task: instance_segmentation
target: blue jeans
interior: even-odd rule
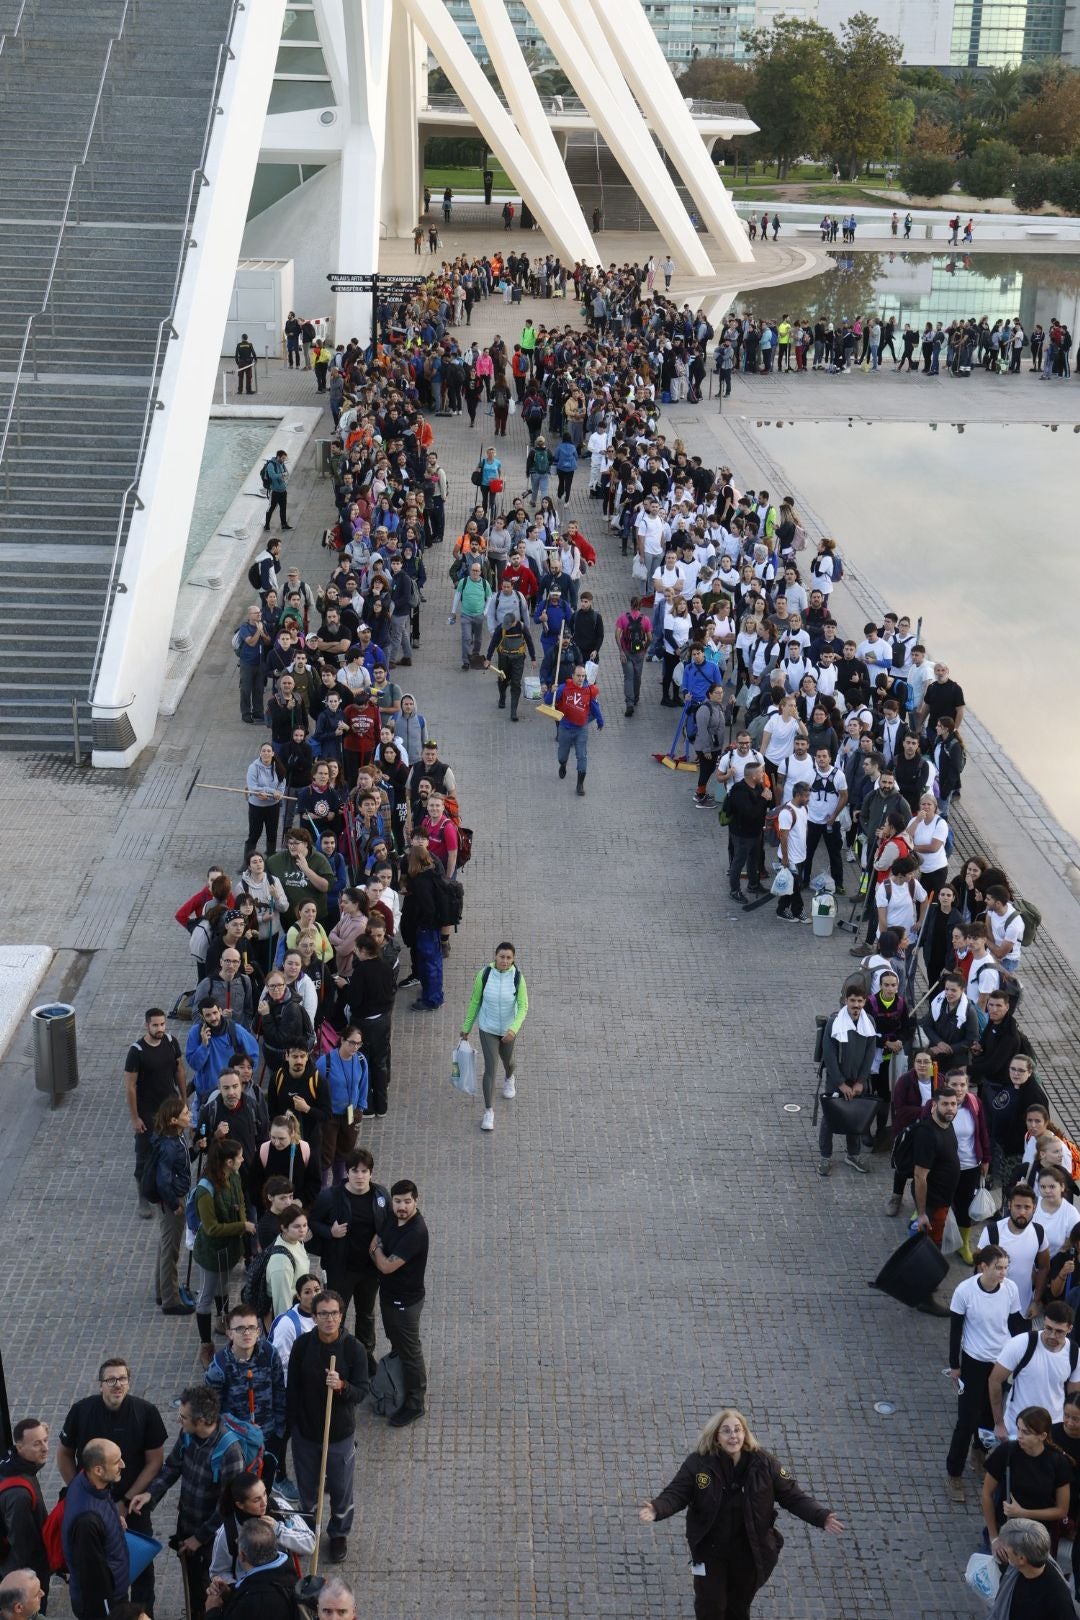
[[[559,765],[567,764],[571,748],[575,751],[577,772],[581,775],[585,775],[587,771],[587,726],[573,726],[563,721],[559,724],[557,738],[557,754]]]
[[[443,961],[441,948],[440,933],[438,929],[418,929],[414,949],[414,965],[421,982],[420,999],[429,1007],[440,1007],[443,1002]]]

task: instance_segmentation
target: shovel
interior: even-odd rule
[[[297,1602],[313,1610],[325,1583],[325,1577],[318,1575],[318,1567],[323,1516],[330,1429],[334,1390],[328,1386],[327,1391],[317,1497],[315,1532],[315,1545],[308,1574],[299,1580],[295,1588]],[[336,1356],[331,1356],[329,1368],[330,1373],[336,1372]]]

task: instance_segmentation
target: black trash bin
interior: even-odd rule
[[[61,1096],[76,1088],[79,1081],[76,1038],[75,1009],[68,1004],[56,1002],[32,1008],[31,1020],[36,1088],[50,1095],[54,1102]]]

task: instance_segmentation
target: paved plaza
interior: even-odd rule
[[[420,1017],[399,997],[390,1113],[363,1126],[380,1181],[414,1176],[432,1239],[423,1332],[430,1371],[429,1416],[402,1433],[365,1414],[358,1427],[358,1520],[348,1553],[360,1611],[389,1620],[677,1620],[693,1609],[682,1521],[642,1527],[637,1504],[665,1484],[711,1411],[730,1401],[748,1413],[760,1437],[850,1529],[834,1540],[786,1518],[780,1569],[754,1605],[762,1620],[945,1620],[972,1613],[960,1577],[979,1530],[973,1475],[966,1510],[946,1504],[942,1470],[952,1413],[945,1324],[909,1312],[866,1286],[904,1230],[881,1213],[891,1173],[880,1159],[865,1179],[842,1167],[820,1182],[812,1127],[814,1014],[835,1004],[851,937],[779,929],[770,907],[743,916],[727,901],[723,832],[692,807],[693,778],[654,763],[674,727],[651,665],[638,714],[626,720],[612,633],[630,589],[629,567],[587,496],[584,464],[568,506],[600,553],[590,581],[609,634],[599,681],[607,728],[591,735],[587,799],[557,778],[552,726],[523,705],[522,725],[508,726],[491,677],[459,671],[458,630],[447,626],[449,544],[430,553],[422,642],[408,683],[456,776],[475,847],[440,1013]],[[240,723],[229,637],[251,592],[235,596],[178,712],[131,774],[80,771],[53,758],[0,756],[0,798],[8,843],[7,943],[44,942],[58,949],[46,988],[69,991],[78,1009],[81,1086],[59,1111],[44,1110],[19,1040],[0,1067],[0,1281],[7,1306],[0,1343],[15,1417],[33,1412],[57,1427],[108,1351],[131,1359],[134,1388],[166,1409],[195,1372],[195,1325],[156,1312],[150,1267],[156,1229],[137,1221],[121,1067],[148,1005],[170,1003],[191,978],[187,936],[172,918],[214,859],[239,872],[245,831],[243,800],[191,788],[195,779],[239,785],[258,736]],[[498,1102],[494,1135],[480,1135],[479,1110],[448,1085],[449,1059],[474,973],[501,937],[513,938],[530,989],[516,1102]],[[1080,989],[1049,920],[1028,964],[1023,1020],[1067,1124],[1080,1124],[1074,1059]],[[329,569],[318,540],[333,508],[311,458],[293,480],[285,557],[314,585]],[[473,491],[467,477],[491,424],[484,415],[434,421],[451,488],[446,534],[456,535]],[[723,452],[744,481],[755,481],[737,427],[708,402],[675,412],[670,427],[710,461]],[[480,304],[470,333],[482,340],[553,312],[528,300],[518,308]],[[262,402],[309,403],[310,377],[267,369]],[[524,485],[525,429],[515,415],[501,449],[511,491]],[[862,622],[873,585],[854,576],[836,596],[844,623]],[[966,775],[961,847],[977,844],[981,801]],[[1036,421],[1043,396],[1023,377],[1009,406]],[[157,1620],[178,1616],[178,1587],[170,1567]],[[1061,886],[1073,853],[1065,842],[1054,875]],[[158,1529],[172,1530],[173,1496],[158,1513]],[[883,378],[873,403],[894,397],[894,380]]]

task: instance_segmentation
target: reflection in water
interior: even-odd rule
[[[1069,545],[1066,517],[1080,501],[1080,468],[1071,452],[1051,441],[1057,424],[1025,425],[759,421],[755,426],[763,448],[783,469],[785,483],[810,505],[888,608],[923,620],[929,652],[949,663],[975,713],[1072,834],[1080,837],[1080,749],[1062,746],[1060,666],[1045,651],[1073,645],[1080,586],[1080,550]],[[1022,502],[1022,531],[1015,524],[1014,500]],[[750,468],[742,470],[743,482],[754,482]]]
[[[740,295],[734,306],[741,312],[779,318],[784,312],[839,322],[874,312],[903,324],[947,323],[958,317],[1010,319],[1018,315],[1026,331],[1058,315],[1075,333],[1077,305],[1080,300],[1080,259],[1055,255],[995,254],[991,255],[888,253],[830,253],[837,268],[806,280],[773,289],[759,289]]]
[[[274,418],[221,419],[211,417],[208,427],[189,532],[183,572],[184,580],[188,577],[266,443],[274,427]],[[251,508],[258,509],[253,499]]]

